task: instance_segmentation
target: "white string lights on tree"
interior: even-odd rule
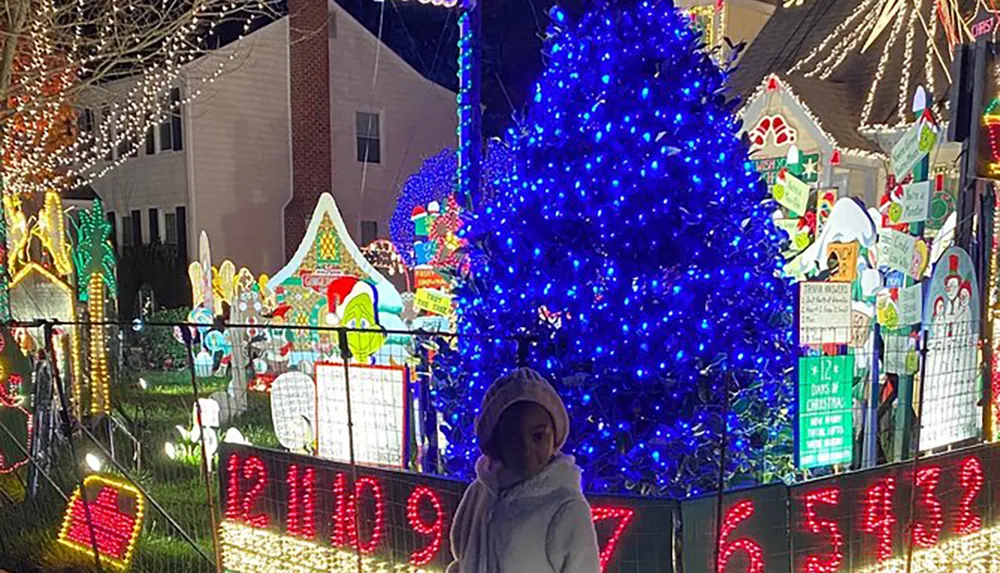
[[[877,65],[869,85],[861,114],[860,131],[868,133],[905,127],[910,120],[907,116],[912,85],[925,85],[933,93],[940,80],[946,85],[950,83],[949,72],[946,62],[950,62],[951,35],[967,35],[968,26],[941,26],[938,18],[948,17],[951,12],[942,13],[940,0],[863,0],[811,51],[791,68],[790,73],[801,73],[810,78],[829,79],[852,54],[863,54],[875,49],[879,42],[884,42],[880,49]],[[894,91],[898,92],[894,118],[873,116],[877,94]],[[924,64],[921,70],[916,64],[922,56]],[[897,54],[902,43],[902,60]]]
[[[206,85],[215,81],[240,52],[232,49],[195,69],[187,65],[212,51],[211,43],[218,43],[219,24],[229,23],[234,37],[248,34],[256,18],[276,16],[264,0],[190,0],[136,3],[117,0],[43,0],[24,4],[27,13],[22,23],[10,16],[3,23],[5,29],[21,31],[13,60],[5,65],[11,75],[9,83],[0,82],[0,96],[9,103],[0,115],[4,161],[4,192],[29,194],[51,188],[60,190],[93,182],[135,154],[149,130],[180,112],[180,108],[195,99]],[[99,115],[80,123],[80,108],[99,107]],[[170,100],[171,89],[184,83],[186,97]]]

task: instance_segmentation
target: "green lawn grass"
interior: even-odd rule
[[[141,466],[137,471],[132,462],[135,448],[119,431],[115,433],[116,459],[128,469],[130,474],[163,509],[169,519],[147,500],[144,527],[133,557],[132,571],[181,573],[214,571],[212,513],[209,509],[209,495],[214,505],[218,504],[217,473],[210,474],[207,486],[197,459],[185,462],[168,459],[164,449],[166,441],[177,442],[181,437],[175,426],[190,428],[194,399],[189,372],[159,372],[123,373],[113,388],[112,395],[117,417],[139,441]],[[66,505],[51,486],[45,484],[36,500],[24,500],[23,471],[0,480],[0,489],[6,497],[0,495],[0,567],[16,573],[32,573],[36,571],[95,571],[93,558],[60,545],[56,539]],[[268,396],[251,392],[246,411],[223,426],[220,436],[228,426],[236,426],[253,444],[267,447],[279,447],[272,429]],[[68,448],[64,442],[52,474],[62,490],[71,493],[76,483],[75,469],[85,473],[84,465],[71,461]],[[207,397],[213,392],[225,389],[228,379],[219,377],[198,379],[199,397]],[[78,436],[75,440],[78,458],[99,450],[88,437]],[[180,530],[210,559],[203,558]],[[140,388],[139,378],[146,380],[147,388]],[[95,432],[105,444],[106,433]]]

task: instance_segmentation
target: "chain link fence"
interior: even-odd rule
[[[0,509],[0,567],[13,571],[195,571],[252,570],[224,562],[233,531],[225,452],[251,447],[342,461],[321,471],[350,475],[349,485],[370,474],[385,480],[387,535],[404,540],[398,555],[417,553],[439,527],[429,496],[408,513],[409,498],[433,481],[444,512],[465,486],[437,479],[446,445],[439,429],[442,414],[428,407],[434,356],[455,340],[453,335],[419,331],[375,332],[361,329],[177,323],[118,324],[110,323],[24,323],[10,326],[11,342],[32,357],[21,389],[8,388],[0,421]],[[796,435],[803,485],[774,485],[690,500],[633,502],[658,529],[642,529],[612,571],[742,571],[759,557],[769,563],[765,571],[802,570],[816,546],[830,548],[830,523],[838,524],[841,565],[829,571],[876,571],[879,536],[864,529],[890,528],[894,541],[889,559],[932,560],[929,538],[957,545],[961,531],[992,531],[993,481],[1000,473],[992,450],[976,456],[955,454],[929,460],[913,458],[912,452],[934,453],[980,442],[983,433],[984,379],[979,344],[980,323],[955,321],[936,330],[885,329],[870,319],[842,332],[820,331],[802,333],[796,377],[798,420]],[[324,553],[325,566],[341,571],[357,562],[362,570],[402,570],[406,557],[368,558],[355,542],[353,550]],[[603,545],[616,536],[624,498],[595,501],[606,521],[597,523]],[[287,489],[267,491],[262,514],[288,524]],[[284,483],[304,479],[304,467],[289,479],[294,462],[264,459],[259,470]],[[893,477],[893,508],[873,505],[886,476]],[[107,395],[94,377],[93,361],[107,355]],[[238,467],[240,488],[258,472],[243,461]],[[330,483],[322,484],[321,510],[330,513]],[[734,513],[748,499],[756,504],[753,515]],[[841,505],[823,512],[835,488]],[[361,539],[371,539],[370,525],[359,526]],[[992,544],[992,534],[982,535],[977,543]],[[976,482],[984,493],[967,497]],[[753,541],[732,545],[745,534]]]

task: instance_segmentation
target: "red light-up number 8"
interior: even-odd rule
[[[410,557],[410,563],[415,566],[422,566],[431,562],[437,555],[441,548],[445,527],[445,515],[439,498],[435,491],[426,486],[417,486],[409,497],[407,503],[407,517],[411,528],[417,533],[432,537],[426,547],[413,552]],[[422,518],[421,505],[424,499],[428,500],[435,515],[434,519],[429,523]]]

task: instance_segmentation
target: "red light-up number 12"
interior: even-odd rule
[[[411,553],[410,563],[415,566],[422,566],[431,562],[440,551],[445,530],[445,515],[439,498],[435,491],[428,487],[422,485],[415,488],[409,497],[407,503],[407,517],[410,527],[418,534],[430,536],[430,540],[426,546]],[[434,518],[429,522],[423,518],[422,505],[429,505],[434,514]],[[425,499],[428,504],[422,504]]]
[[[268,516],[264,514],[254,514],[253,509],[267,485],[267,473],[265,465],[261,459],[256,456],[250,456],[241,465],[239,456],[234,452],[229,458],[227,465],[228,476],[226,510],[226,518],[242,521],[252,527],[263,528],[268,525]],[[241,473],[243,482],[253,480],[246,491],[241,492]]]

